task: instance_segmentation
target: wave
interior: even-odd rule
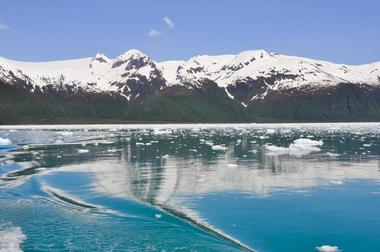
[[[26,238],[26,236],[22,231],[20,227],[15,227],[11,225],[8,223],[2,223],[0,220],[0,252],[22,252],[21,246],[23,242]]]
[[[229,235],[209,224],[203,220],[194,212],[188,209],[181,207],[176,207],[168,205],[162,205],[158,204],[154,206],[164,211],[171,214],[184,221],[196,227],[205,232],[215,236],[217,238],[229,243],[234,247],[239,249],[243,251],[252,252],[256,252],[256,250]]]

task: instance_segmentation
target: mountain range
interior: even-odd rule
[[[203,55],[194,57],[186,61],[171,61],[157,62],[138,50],[132,49],[112,60],[100,52],[93,57],[72,60],[45,62],[25,62],[15,61],[0,57],[0,124],[35,123],[78,123],[187,122],[313,122],[336,121],[373,121],[380,120],[380,62],[362,65],[345,65],[299,57],[282,55],[261,50],[244,51],[236,55],[221,55],[215,56]]]

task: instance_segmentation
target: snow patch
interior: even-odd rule
[[[225,91],[229,98],[234,99],[234,96],[228,92],[230,91],[227,90],[227,88],[224,88]]]

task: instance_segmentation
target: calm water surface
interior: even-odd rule
[[[0,251],[362,251],[380,251],[380,123],[356,124],[190,125],[30,126],[0,126]]]

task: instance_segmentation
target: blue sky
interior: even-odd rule
[[[114,57],[132,48],[139,49],[158,61],[173,59],[187,59],[198,54],[214,54],[235,53],[250,49],[264,49],[283,54],[294,55],[327,60],[339,63],[356,64],[380,61],[380,0],[374,0],[238,0],[141,0],[137,1],[115,0],[67,0],[63,1],[41,0],[0,0],[0,55],[11,59],[35,61],[77,58],[91,56],[100,51],[110,57]]]

